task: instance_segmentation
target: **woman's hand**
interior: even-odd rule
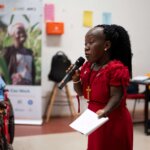
[[[106,111],[103,109],[101,109],[96,112],[96,113],[98,116],[98,118],[106,117]]]
[[[75,83],[76,82],[80,80],[80,70],[76,69],[78,70],[75,70],[74,75],[73,73],[72,79]],[[68,72],[72,69],[74,65],[72,65],[74,64],[70,65],[70,67],[65,71]]]
[[[73,83],[74,89],[79,96],[82,96],[83,94],[82,83],[80,79],[80,70],[78,69],[76,70],[75,70],[74,74],[72,76]],[[70,67],[65,71],[68,72],[72,69],[74,65],[70,65]]]
[[[16,85],[21,82],[22,78],[22,75],[19,73],[14,73],[11,78],[12,80],[12,84],[15,85]]]

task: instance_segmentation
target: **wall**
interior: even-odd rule
[[[124,26],[129,33],[131,40],[132,47],[133,53],[133,75],[142,75],[148,72],[150,72],[149,67],[149,57],[150,53],[149,51],[150,45],[149,38],[150,32],[149,28],[150,26],[150,22],[148,19],[150,14],[149,9],[150,1],[148,0],[136,1],[138,0],[73,0],[44,0],[43,6],[46,3],[53,3],[55,6],[55,21],[61,21],[65,23],[65,33],[60,36],[47,36],[45,33],[45,29],[44,18],[43,21],[43,40],[42,57],[43,55],[42,64],[42,82],[43,104],[45,105],[48,99],[53,83],[47,80],[47,76],[49,72],[50,68],[50,64],[52,56],[59,50],[61,50],[65,52],[73,63],[79,56],[84,56],[84,36],[89,29],[82,26],[82,18],[84,10],[89,10],[93,11],[93,26],[102,23],[102,12],[112,12],[112,23],[117,24]],[[63,115],[69,113],[66,108],[55,108],[55,111],[53,111],[53,115]],[[70,88],[73,96],[75,94],[72,87],[72,83],[69,83]],[[64,95],[64,91],[59,91],[59,93]],[[83,101],[83,107],[85,104]]]

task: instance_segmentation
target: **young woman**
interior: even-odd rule
[[[88,31],[85,37],[85,55],[87,59],[86,63],[82,66],[81,71],[77,70],[73,76],[74,88],[79,96],[83,95],[87,100],[89,109],[97,113],[99,117],[109,116],[109,121],[88,136],[88,145],[87,150],[133,150],[133,130],[132,121],[129,113],[126,107],[126,92],[129,81],[131,74],[132,69],[131,64],[131,58],[132,56],[129,36],[127,32],[123,27],[116,25],[98,25]]]

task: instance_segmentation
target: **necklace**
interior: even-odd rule
[[[91,91],[92,91],[91,87],[92,83],[96,76],[99,72],[99,71],[102,67],[102,66],[97,70],[93,76],[91,76],[91,74],[96,64],[95,63],[91,65],[90,71],[88,79],[88,85],[86,89],[87,95],[87,99],[90,100]],[[91,79],[91,77],[92,77],[92,78]]]

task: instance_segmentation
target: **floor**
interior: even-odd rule
[[[15,137],[24,136],[40,135],[45,134],[53,133],[57,133],[70,132],[74,130],[70,128],[69,125],[74,119],[74,117],[67,116],[69,117],[59,117],[51,118],[49,122],[47,123],[44,122],[43,125],[40,126],[36,125],[37,126],[33,125],[15,125]]]
[[[37,126],[33,125],[15,125],[15,137],[26,136],[40,135],[44,134],[55,133],[59,133],[70,132],[74,130],[68,125],[76,118],[69,116],[67,117],[54,117],[50,118],[49,122],[47,123],[44,122],[41,126],[35,125]],[[135,115],[134,116],[133,120],[133,124],[137,124],[138,122],[138,124],[142,122],[144,117],[143,115],[143,111],[137,111]]]
[[[51,120],[47,123],[42,123],[44,124],[40,126],[26,125],[16,125],[15,128],[15,138],[13,144],[13,146],[14,150],[27,150],[25,149],[32,150],[42,150],[40,149],[48,150],[52,149],[53,150],[71,150],[69,149],[76,150],[85,150],[87,146],[87,136],[85,136],[77,132],[74,132],[69,126],[69,124],[75,119],[72,117],[54,117],[56,118],[51,118]],[[145,135],[144,131],[144,127],[143,123],[140,122],[143,121],[143,111],[139,111],[141,112],[136,112],[136,114],[133,119],[134,131],[134,137],[133,150],[140,150],[144,149],[145,150],[149,150],[150,148],[150,136]]]
[[[50,150],[48,149],[59,150],[71,150],[69,149],[76,150],[82,150],[86,149],[87,141],[87,136],[84,136],[75,131],[71,128],[70,129],[69,124],[76,118],[69,116],[67,117],[53,117],[49,119],[51,120],[47,123],[44,122],[43,125],[39,126],[31,125],[15,125],[15,138],[13,144],[13,146],[14,150],[27,150],[25,149],[32,150],[39,150],[43,149]],[[133,119],[134,133],[134,139],[133,150],[143,150],[141,149],[149,150],[150,148],[150,136],[145,135],[144,130],[144,126],[143,122],[144,118],[144,111],[138,109],[135,113],[134,117],[131,118]],[[131,115],[132,116],[132,111],[130,111]]]
[[[66,132],[62,133],[56,133],[46,134],[35,136],[36,135],[30,136],[15,137],[13,145],[14,150],[55,150],[86,150],[87,144],[87,136],[84,135],[77,132]],[[150,136],[146,136],[143,131],[143,125],[141,124],[138,124],[134,125],[134,137],[133,150],[150,150]],[[113,147],[112,150],[114,150]]]
[[[47,123],[44,122],[41,126],[36,125],[15,125],[15,137],[28,136],[38,135],[55,133],[59,133],[70,132],[74,130],[68,126],[75,118],[70,116],[67,117],[51,117],[49,122]],[[140,103],[136,106],[136,110],[134,116],[135,117],[132,117],[133,121],[133,125],[134,124],[138,122],[138,123],[144,120],[144,113],[143,106],[144,108],[144,103]],[[131,103],[127,103],[128,108],[132,116],[133,105],[133,101],[132,103],[129,101]],[[130,106],[132,107],[129,107]],[[150,114],[149,115],[150,117]],[[143,126],[143,123],[142,124]]]

